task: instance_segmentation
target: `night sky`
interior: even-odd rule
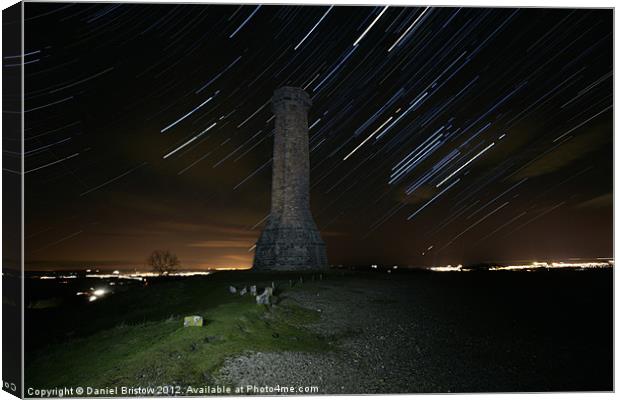
[[[401,264],[422,265],[517,260],[548,260],[613,256],[612,10],[608,10],[236,5],[56,4],[25,3],[25,207],[26,265],[30,269],[97,266],[146,268],[145,261],[152,249],[168,249],[177,254],[185,268],[250,267],[253,256],[251,249],[269,212],[274,121],[269,102],[274,89],[282,85],[302,86],[310,95],[311,207],[332,264]],[[15,58],[4,57],[5,68],[20,66]]]

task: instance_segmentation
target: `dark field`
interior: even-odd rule
[[[304,275],[304,283],[297,282],[301,274],[263,274],[247,272],[222,272],[206,277],[154,281],[146,287],[135,285],[90,304],[75,301],[61,306],[26,310],[26,387],[80,386],[231,385],[316,385],[321,393],[472,392],[484,391],[613,391],[613,271],[607,269],[586,271],[482,272],[358,272],[331,271],[320,280],[318,273]],[[269,307],[256,305],[251,297],[228,294],[228,285],[270,284],[276,282],[277,305]],[[182,316],[202,315],[208,323],[202,328],[182,328]]]

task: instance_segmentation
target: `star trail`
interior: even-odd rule
[[[333,264],[428,264],[607,256],[612,254],[613,29],[612,9],[533,9],[371,6],[325,6],[29,3],[25,4],[25,117],[26,263],[31,267],[90,264],[143,266],[147,255],[155,248],[171,249],[188,268],[251,266],[253,247],[269,209],[274,119],[269,100],[275,88],[285,85],[303,87],[313,99],[310,113],[311,207]],[[20,54],[4,56],[4,70],[19,67]]]

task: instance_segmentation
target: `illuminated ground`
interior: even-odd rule
[[[585,271],[491,272],[441,272],[328,274],[322,281],[307,274],[303,283],[290,288],[289,276],[229,272],[158,283],[119,293],[82,306],[59,309],[30,310],[28,322],[30,347],[38,350],[27,353],[26,386],[48,387],[52,386],[191,385],[312,385],[324,393],[612,390],[612,270]],[[251,298],[229,295],[227,285],[261,281],[268,284],[273,280],[280,286],[279,304],[271,309],[253,304]],[[208,320],[204,328],[182,328],[182,315],[199,314]]]

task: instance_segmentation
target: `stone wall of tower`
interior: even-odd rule
[[[309,96],[302,89],[291,87],[284,87],[276,90],[272,99],[272,108],[276,117],[275,125],[272,185],[271,213],[257,243],[253,268],[279,270],[312,269],[327,267],[328,263],[324,245],[310,211],[309,192],[309,154],[307,113],[311,103]]]

